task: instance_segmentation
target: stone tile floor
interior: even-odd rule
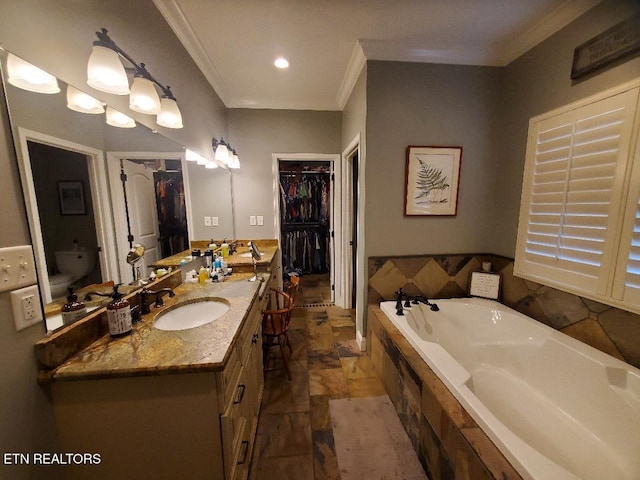
[[[265,389],[249,479],[254,480],[290,479],[299,480],[341,479],[335,449],[334,438],[329,408],[329,399],[386,395],[385,390],[365,352],[360,352],[355,341],[355,329],[354,312],[333,306],[295,308],[289,336],[294,350],[289,358],[292,380],[288,380],[283,370],[268,372],[265,378]],[[303,276],[299,288],[297,305],[326,302],[328,283],[324,282],[322,276]]]

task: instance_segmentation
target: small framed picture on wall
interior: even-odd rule
[[[62,181],[58,183],[58,192],[60,209],[61,215],[82,215],[86,214],[85,202],[82,182],[78,181]]]
[[[427,146],[407,146],[405,194],[405,216],[456,215],[462,151],[462,147],[450,146],[445,147]]]

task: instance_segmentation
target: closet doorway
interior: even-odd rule
[[[332,305],[335,301],[335,280],[336,276],[334,239],[335,219],[335,163],[339,156],[331,156],[315,157],[311,155],[281,156],[274,156],[274,173],[276,177],[278,191],[276,220],[281,252],[283,281],[290,275],[297,275],[301,277],[301,284],[299,305]]]

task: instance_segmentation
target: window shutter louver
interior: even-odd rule
[[[579,293],[588,293],[600,297],[608,294],[620,236],[621,210],[624,206],[623,192],[638,89],[634,89],[531,122],[527,153],[515,268],[518,274],[547,284]],[[635,281],[640,289],[640,233],[637,233],[633,267],[631,259],[628,267],[636,272]]]

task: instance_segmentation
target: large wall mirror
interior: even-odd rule
[[[136,267],[143,277],[150,273],[147,266],[158,260],[190,249],[189,241],[216,238],[234,238],[231,173],[223,168],[210,170],[185,160],[182,146],[140,124],[132,128],[118,128],[106,124],[104,114],[92,115],[73,111],[66,107],[66,85],[59,80],[60,93],[44,94],[26,91],[9,84],[6,78],[6,52],[0,51],[2,58],[2,77],[23,188],[43,304],[59,303],[67,294],[70,284],[76,288],[112,282],[132,284],[136,271],[126,259],[133,243],[145,245],[144,259]],[[207,215],[220,217],[215,229],[203,227],[203,217]],[[50,330],[58,326],[52,320],[46,327]],[[82,91],[90,90],[81,86],[75,86]]]

